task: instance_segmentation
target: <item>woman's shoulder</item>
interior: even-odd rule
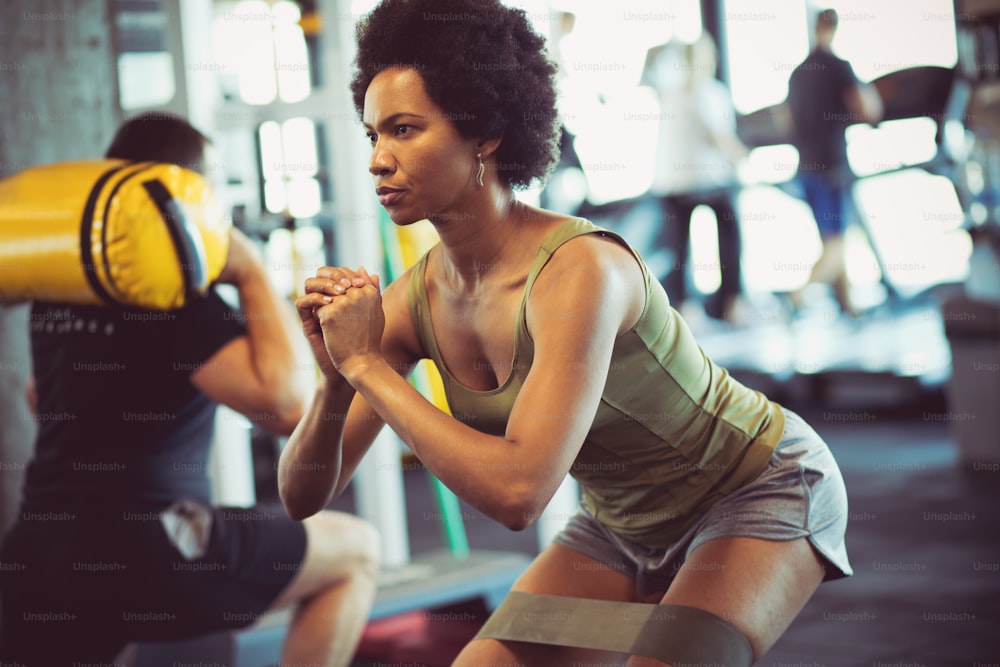
[[[599,234],[607,231],[585,218],[545,212],[550,214],[541,220],[544,230],[544,237],[541,243],[541,248],[553,251],[557,247],[570,240],[591,234]]]
[[[630,247],[627,241],[617,233],[612,230],[599,225],[586,218],[565,216],[559,223],[553,227],[547,237],[543,247],[553,251],[558,247],[572,241],[572,246],[590,248],[592,252],[601,252],[601,250],[621,246]]]
[[[577,217],[567,217],[551,231],[542,246],[541,251],[548,255],[544,265],[560,265],[575,271],[581,268],[585,268],[592,273],[600,274],[606,271],[621,269],[622,262],[634,263],[637,256],[628,241],[615,232],[600,226],[585,218]]]

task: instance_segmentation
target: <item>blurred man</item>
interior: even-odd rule
[[[838,15],[834,9],[826,9],[817,16],[815,31],[815,48],[794,71],[789,81],[789,104],[793,118],[795,142],[799,153],[798,175],[806,200],[813,212],[823,244],[821,256],[813,268],[806,284],[791,296],[795,308],[803,306],[805,289],[812,283],[829,283],[842,312],[852,316],[857,313],[851,299],[846,266],[844,241],[845,215],[850,209],[847,198],[853,176],[847,163],[845,130],[848,125],[864,122],[876,125],[882,117],[882,103],[875,88],[859,81],[849,63],[833,54],[831,48],[838,24]]]
[[[39,429],[34,456],[28,468],[19,519],[2,544],[3,640],[0,663],[44,667],[110,663],[129,642],[175,640],[249,625],[270,609],[291,605],[297,607],[285,641],[282,664],[347,666],[358,642],[374,597],[379,542],[373,527],[355,517],[325,510],[301,522],[290,520],[280,509],[213,507],[207,469],[217,404],[227,405],[273,433],[291,434],[307,406],[316,373],[294,309],[271,285],[254,243],[235,229],[231,233],[228,257],[218,281],[237,288],[241,309],[231,309],[212,288],[180,309],[164,313],[123,307],[35,302],[30,319]],[[166,162],[204,173],[206,138],[181,118],[152,113],[124,123],[107,152],[109,158]]]

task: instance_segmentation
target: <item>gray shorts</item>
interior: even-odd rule
[[[838,466],[826,443],[799,415],[785,408],[786,422],[782,438],[763,472],[758,478],[715,503],[697,523],[669,548],[648,548],[621,537],[595,519],[584,505],[553,541],[570,548],[636,580],[640,596],[656,591],[665,591],[689,553],[703,542],[722,537],[747,537],[779,541],[807,538],[825,562],[827,581],[853,575],[844,542],[848,511],[845,485]]]

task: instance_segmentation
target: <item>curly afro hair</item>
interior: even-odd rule
[[[420,73],[429,96],[452,120],[463,137],[482,139],[503,137],[495,154],[498,178],[509,187],[524,189],[536,179],[543,181],[557,160],[559,132],[554,77],[557,68],[548,57],[544,39],[531,28],[523,10],[507,7],[497,0],[385,0],[357,25],[357,69],[351,84],[355,109],[362,115],[365,94],[373,78],[388,67],[412,67]]]

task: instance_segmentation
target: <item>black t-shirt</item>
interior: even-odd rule
[[[169,312],[47,303],[34,303],[30,322],[33,358],[38,398],[38,441],[25,481],[25,510],[36,511],[105,504],[165,502],[182,497],[210,500],[207,460],[213,432],[216,404],[195,388],[188,378],[223,346],[246,331],[241,317],[212,290],[178,310]]]
[[[847,164],[845,130],[848,125],[860,122],[850,111],[844,101],[850,87],[857,85],[858,81],[849,63],[822,49],[815,49],[793,72],[789,81],[789,104],[794,122],[796,143],[800,156],[800,170],[819,171],[838,168]]]

